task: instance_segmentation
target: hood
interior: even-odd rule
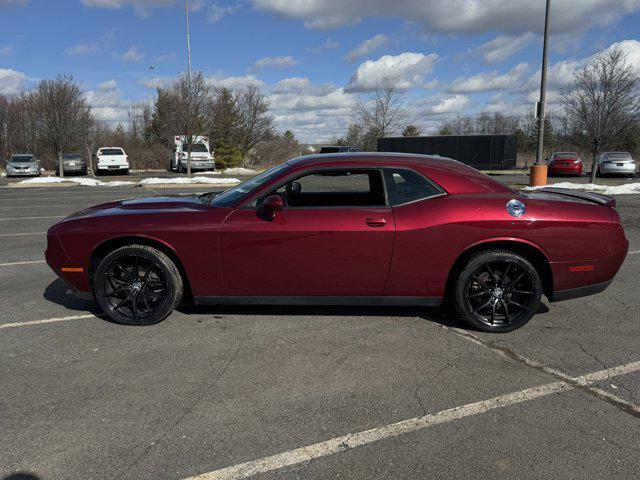
[[[65,220],[69,219],[126,214],[177,212],[183,212],[209,210],[215,208],[203,202],[195,195],[178,195],[174,196],[163,196],[153,197],[131,198],[100,204],[75,213],[65,218]]]

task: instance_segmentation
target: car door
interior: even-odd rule
[[[226,296],[286,296],[290,297],[341,296],[378,296],[384,292],[393,249],[395,229],[392,209],[387,205],[381,170],[376,169],[327,168],[307,173],[273,189],[270,193],[280,195],[284,201],[284,208],[271,219],[265,216],[259,198],[229,215],[220,229],[220,253],[222,275]]]

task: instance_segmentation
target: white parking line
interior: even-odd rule
[[[430,427],[529,401],[556,393],[573,389],[574,385],[561,381],[551,383],[510,393],[485,400],[448,409],[436,413],[410,419],[364,431],[353,433],[271,456],[247,462],[191,477],[185,480],[232,480],[246,478],[257,474],[264,473],[342,452],[349,449],[410,433]],[[572,378],[573,383],[587,384],[635,372],[640,370],[640,361]]]
[[[57,215],[55,216],[42,216],[22,217],[18,217],[0,218],[0,221],[15,221],[19,220],[38,219],[49,219],[62,218],[65,216],[61,215]]]
[[[24,265],[35,264],[39,264],[46,263],[46,261],[44,260],[35,260],[33,261],[26,261],[16,262],[4,263],[0,263],[0,267],[13,266]]]
[[[26,233],[18,233],[4,234],[0,234],[0,237],[9,237],[20,236],[39,235],[43,235],[47,233],[45,232],[28,232]]]
[[[63,317],[51,318],[47,319],[21,322],[0,324],[0,329],[12,328],[51,323],[62,322],[73,320],[92,318],[96,316],[89,314],[80,315]]]

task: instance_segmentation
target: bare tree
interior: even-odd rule
[[[274,127],[272,117],[268,114],[269,108],[269,103],[265,94],[261,92],[258,86],[251,84],[236,93],[235,100],[237,111],[238,120],[237,131],[237,146],[239,147],[243,157],[261,141],[273,134]]]
[[[91,110],[85,98],[84,92],[78,83],[70,76],[58,76],[55,80],[41,80],[32,93],[32,98],[35,102],[41,132],[57,155],[58,161],[57,167],[60,175],[64,175],[62,156],[65,151],[79,144],[89,128],[92,120]]]
[[[210,131],[212,121],[208,111],[208,107],[210,103],[211,89],[201,72],[193,72],[184,74],[174,81],[171,86],[165,89],[158,87],[158,97],[153,122],[155,130],[160,130],[164,139],[174,135],[184,135],[187,149],[187,175],[191,178],[191,154],[196,137]]]
[[[618,48],[596,55],[590,64],[574,74],[574,84],[571,89],[561,91],[560,100],[567,114],[567,129],[574,143],[589,150],[592,156],[591,183],[595,182],[597,167],[596,161],[599,154],[606,150],[613,149],[628,142],[640,115],[640,76],[627,61],[625,53]]]
[[[129,130],[134,139],[140,139],[147,142],[151,137],[152,133],[153,107],[148,101],[140,101],[132,104],[128,112]]]
[[[386,81],[380,85],[367,95],[358,98],[352,112],[352,118],[354,123],[362,126],[369,134],[379,137],[383,137],[391,135],[399,130],[408,117],[408,113],[404,103],[404,99],[402,94],[397,87],[398,82]]]

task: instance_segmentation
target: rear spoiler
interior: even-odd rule
[[[610,196],[592,192],[579,191],[568,189],[549,187],[537,190],[540,192],[546,192],[570,197],[588,201],[613,208],[616,206],[616,199]]]

